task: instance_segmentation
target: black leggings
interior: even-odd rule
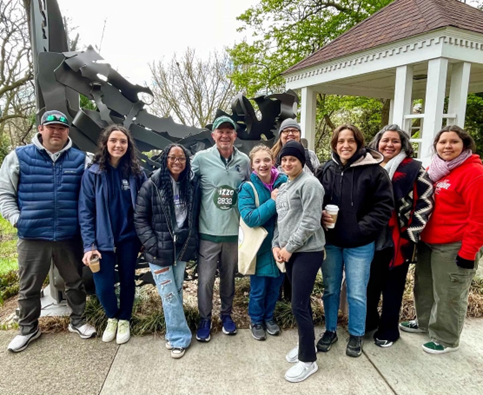
[[[380,251],[376,251],[371,267],[371,272],[367,290],[367,303],[366,332],[379,328],[374,335],[375,338],[396,342],[399,338],[399,330],[398,326],[399,322],[400,312],[409,264],[405,263],[399,266],[393,268],[389,268],[389,264],[393,255],[392,248]],[[379,317],[378,308],[381,295],[383,300],[381,314]]]
[[[299,344],[299,349],[298,360],[304,362],[316,362],[315,340],[311,306],[310,303],[310,296],[313,290],[316,276],[321,267],[324,256],[323,250],[315,252],[304,252],[294,253],[291,258],[286,264],[286,274],[292,286],[292,311],[298,326]]]

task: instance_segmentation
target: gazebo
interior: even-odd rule
[[[390,123],[396,123],[409,133],[415,118],[421,118],[419,138],[411,140],[419,144],[418,155],[425,163],[431,154],[432,141],[436,133],[446,124],[455,124],[464,127],[467,98],[468,93],[483,92],[483,12],[457,0],[395,0],[330,43],[284,72],[287,88],[301,91],[301,124],[304,136],[308,141],[309,147],[313,148],[315,138],[316,94],[320,92],[328,94],[351,95],[390,99]],[[412,105],[414,99],[423,99],[422,113],[413,114]],[[448,110],[444,114],[444,100],[449,95]]]

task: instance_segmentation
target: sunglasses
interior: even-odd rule
[[[48,115],[45,120],[47,122],[58,121],[62,123],[68,124],[68,122],[67,118],[63,116],[60,116],[52,114],[50,115]]]

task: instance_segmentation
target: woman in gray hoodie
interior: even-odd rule
[[[317,371],[314,330],[310,301],[310,297],[317,273],[320,268],[324,255],[325,236],[321,226],[322,206],[324,195],[324,189],[315,177],[303,171],[306,159],[303,146],[299,142],[290,141],[285,144],[280,153],[281,164],[285,173],[290,180],[280,188],[276,203],[278,219],[272,244],[273,255],[276,261],[285,262],[287,275],[292,287],[292,310],[298,326],[299,344],[287,354],[286,358],[289,363],[297,363],[285,373],[285,380],[292,382],[301,382]]]

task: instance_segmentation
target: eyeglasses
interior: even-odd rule
[[[284,129],[281,133],[285,135],[292,134],[299,134],[300,132],[300,130],[296,129]]]
[[[45,121],[47,122],[58,121],[63,123],[68,124],[68,120],[64,116],[60,116],[53,114],[47,116]]]
[[[181,157],[169,156],[167,157],[169,161],[174,162],[185,163],[187,159],[186,157]]]

